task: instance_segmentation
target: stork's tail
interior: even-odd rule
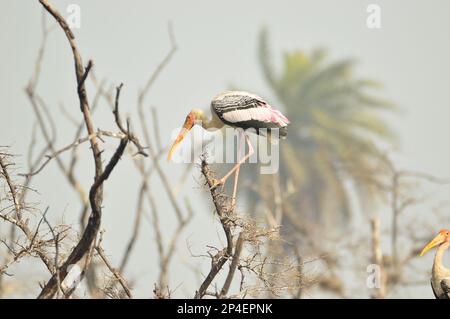
[[[285,127],[281,127],[279,130],[279,138],[281,139],[285,139],[287,135],[288,130],[288,126],[283,126]]]
[[[285,139],[287,135],[287,130],[288,132],[287,126],[284,126],[284,127],[273,129],[268,130],[266,136],[268,140],[269,140],[271,144],[276,145],[278,144],[280,139]],[[272,134],[273,130],[278,130],[278,134]]]

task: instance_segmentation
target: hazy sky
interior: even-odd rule
[[[159,112],[162,138],[168,143],[172,129],[181,124],[187,112],[193,107],[206,108],[215,94],[228,88],[230,84],[257,92],[268,100],[273,100],[273,96],[264,81],[258,64],[257,53],[258,31],[267,25],[275,65],[279,65],[283,52],[296,49],[309,51],[318,47],[329,47],[331,59],[352,57],[358,60],[357,74],[379,80],[385,84],[384,95],[399,105],[401,111],[389,118],[401,138],[397,152],[398,163],[409,169],[417,169],[439,176],[450,176],[450,126],[448,122],[450,118],[450,44],[448,40],[450,1],[348,1],[264,1],[258,0],[236,1],[193,0],[189,1],[160,1],[52,0],[62,13],[71,2],[81,6],[81,28],[74,31],[84,62],[93,58],[97,77],[106,79],[110,85],[125,83],[121,98],[122,112],[130,114],[137,125],[136,98],[138,91],[170,48],[167,27],[168,21],[172,21],[178,48],[175,56],[153,87],[146,101],[146,107],[155,106]],[[35,118],[23,90],[31,74],[41,40],[41,5],[37,1],[3,1],[0,16],[1,51],[0,96],[0,145],[10,145],[14,154],[26,154]],[[58,147],[72,142],[74,129],[60,113],[59,103],[81,120],[75,88],[73,61],[69,46],[61,30],[57,28],[49,37],[38,91],[45,99],[58,124]],[[104,208],[105,248],[114,263],[118,263],[134,219],[138,177],[130,160],[122,160],[106,187]],[[201,188],[192,177],[182,194],[191,194],[196,213],[194,220],[182,236],[177,255],[178,268],[173,266],[171,287],[178,287],[177,296],[192,296],[197,285],[195,277],[186,264],[208,267],[210,261],[189,257],[185,240],[189,241],[195,253],[204,253],[206,244],[217,243],[220,230],[208,207],[199,203]],[[51,207],[50,214],[57,220],[65,211],[66,220],[75,223],[79,209],[76,196],[53,162],[34,182],[33,187],[39,190],[42,203]],[[140,279],[136,284],[137,296],[151,296],[155,277],[148,269],[155,270],[157,266],[150,223],[144,222],[142,235],[128,267],[127,276]],[[155,175],[152,181],[165,231],[173,230],[173,212],[159,185],[159,180]],[[84,145],[81,149],[82,159],[78,171],[86,188],[92,183],[93,165],[88,147]],[[366,28],[366,9],[369,2],[381,5],[382,29]],[[103,129],[114,129],[109,109],[103,104],[95,117],[95,125]],[[172,179],[180,175],[183,166],[162,163]],[[414,296],[432,297],[428,288],[417,292]],[[19,170],[26,166],[26,157],[18,157]],[[88,92],[92,98],[94,90],[89,84]]]

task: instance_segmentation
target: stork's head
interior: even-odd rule
[[[429,250],[434,247],[450,241],[450,230],[441,230],[437,236],[424,248],[420,254],[420,256],[422,256]]]
[[[168,154],[168,155],[167,159],[170,160],[172,156],[174,150],[177,145],[183,140],[186,135],[192,128],[195,124],[197,124],[202,121],[203,117],[203,111],[202,111],[198,109],[194,109],[190,112],[189,112],[181,129]]]

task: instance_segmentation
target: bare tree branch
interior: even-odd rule
[[[227,245],[225,249],[217,252],[215,256],[213,256],[211,268],[208,274],[195,294],[194,299],[201,299],[206,293],[209,286],[227,261],[233,255],[233,237],[231,228],[230,217],[234,212],[232,208],[230,200],[224,194],[219,191],[217,187],[214,187],[216,180],[211,169],[204,158],[202,158],[201,169],[203,175],[210,190],[212,198],[214,204],[227,240]]]
[[[243,232],[242,231],[239,235],[236,245],[231,265],[229,271],[227,275],[226,280],[220,293],[219,298],[223,298],[227,295],[231,285],[236,270],[239,264],[241,252],[242,250],[244,241],[245,241]]]

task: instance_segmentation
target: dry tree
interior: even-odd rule
[[[155,290],[155,296],[171,296],[168,286],[169,278],[169,266],[175,254],[181,233],[193,217],[193,211],[189,202],[186,198],[184,208],[179,204],[174,190],[182,184],[183,180],[173,185],[160,166],[159,161],[165,150],[158,133],[158,122],[156,110],[151,109],[156,143],[151,140],[150,130],[145,119],[147,115],[144,109],[145,98],[154,83],[176,51],[175,37],[169,24],[169,34],[171,45],[170,51],[149,78],[138,95],[137,104],[144,141],[147,146],[143,146],[133,130],[129,119],[123,120],[120,113],[120,95],[123,85],[116,86],[114,92],[104,87],[104,81],[98,81],[93,72],[93,61],[88,61],[84,66],[74,35],[64,18],[55,7],[45,0],[39,0],[46,12],[52,16],[66,37],[73,56],[76,78],[75,89],[78,97],[82,120],[75,119],[72,112],[61,107],[61,112],[77,127],[73,141],[60,148],[56,146],[56,123],[44,99],[36,89],[43,68],[42,63],[48,36],[55,28],[47,26],[45,13],[42,19],[43,38],[33,73],[25,90],[37,120],[30,143],[28,155],[28,173],[17,174],[23,181],[19,189],[19,184],[12,184],[8,170],[10,155],[1,153],[5,168],[2,175],[10,186],[6,196],[0,195],[2,205],[8,199],[15,203],[13,207],[16,213],[12,216],[8,213],[1,214],[1,218],[11,225],[10,240],[2,240],[7,250],[4,265],[0,264],[2,274],[6,274],[10,265],[20,260],[23,256],[33,254],[40,257],[50,272],[51,278],[43,286],[38,298],[71,297],[79,282],[85,277],[91,297],[132,297],[132,290],[123,275],[128,264],[138,238],[146,206],[151,213],[151,224],[154,230],[160,269]],[[131,235],[125,248],[120,263],[117,268],[112,265],[101,245],[101,225],[104,183],[110,177],[119,161],[128,152],[141,178],[136,208],[136,215]],[[81,206],[80,217],[80,233],[64,224],[52,227],[43,213],[36,230],[29,228],[34,216],[22,217],[27,208],[24,204],[34,177],[45,172],[46,166],[54,161],[61,173],[79,197]],[[151,190],[150,179],[153,173],[157,173],[168,196],[179,224],[169,238],[165,238],[159,222],[157,203]],[[78,151],[80,144],[89,143],[91,148],[95,174],[93,183],[89,189],[84,189],[75,169],[79,160]],[[96,130],[93,114],[102,99],[110,106],[117,131]],[[109,161],[104,165],[104,155],[102,144],[106,143],[105,139],[117,139],[119,143]],[[96,93],[91,103],[86,90],[86,83],[90,79],[94,85]],[[45,145],[41,150],[36,151],[36,135],[37,131],[44,137]],[[80,273],[76,281],[66,280],[72,269],[79,269]],[[25,235],[25,243],[19,243],[23,249],[17,250],[16,244],[22,240],[17,229],[21,230]],[[45,241],[41,242],[42,225],[46,225]],[[68,240],[61,244],[69,229],[72,233]],[[64,161],[60,155],[70,153],[69,161]],[[103,273],[106,268],[108,275]]]

